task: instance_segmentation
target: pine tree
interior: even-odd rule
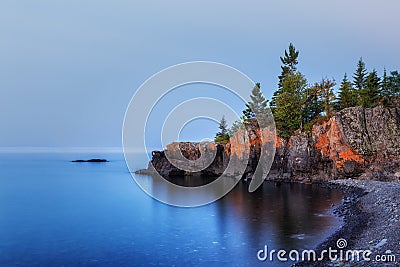
[[[220,135],[224,135],[227,134],[227,123],[225,117],[226,116],[223,116],[220,121],[219,126],[220,131]]]
[[[335,97],[333,90],[333,88],[336,84],[334,80],[332,80],[325,78],[320,83],[316,83],[315,86],[319,92],[321,103],[322,101],[322,106],[324,110],[326,116],[329,117],[332,115],[334,107],[334,103]]]
[[[397,71],[391,71],[389,78],[390,85],[391,89],[391,95],[394,96],[400,96],[400,73]]]
[[[391,71],[389,76],[387,76],[386,71],[385,69],[384,73],[380,87],[380,96],[383,97],[383,102],[385,106],[390,107],[399,107],[400,105],[400,75],[398,71]]]
[[[290,43],[288,51],[285,50],[284,57],[279,58],[283,64],[281,67],[282,71],[279,77],[278,90],[275,92],[271,102],[271,107],[274,114],[275,121],[278,132],[283,137],[288,138],[293,134],[295,130],[302,128],[303,123],[304,103],[306,99],[306,78],[300,73],[297,70],[298,59],[299,51],[297,51],[292,43]]]
[[[305,92],[307,81],[301,73],[296,73],[296,74],[287,76],[282,83],[282,91],[279,95],[276,100],[276,108],[274,113],[275,121],[279,135],[283,137],[288,138],[298,129],[302,127],[302,120],[305,97]]]
[[[268,110],[268,100],[266,100],[261,91],[261,88],[260,83],[256,83],[252,90],[252,94],[250,95],[251,101],[250,101],[246,104],[246,108],[243,112],[244,123],[246,124],[250,123],[253,119],[257,119],[258,126],[260,127],[264,127],[266,126],[269,115]]]
[[[357,105],[357,100],[358,98],[351,83],[347,78],[347,74],[345,74],[339,89],[337,101],[337,110],[341,110],[345,108],[353,107]]]
[[[365,63],[363,62],[362,58],[360,58],[357,65],[357,69],[353,77],[353,84],[356,90],[361,91],[365,86],[365,82],[367,74],[367,71],[365,67]]]
[[[225,143],[229,142],[229,138],[227,122],[225,118],[225,116],[223,116],[220,121],[219,126],[220,131],[216,134],[215,139],[214,139],[216,142]]]
[[[316,84],[313,86],[311,86],[305,89],[305,99],[304,103],[305,103],[303,110],[303,125],[305,125],[309,123],[319,116],[324,109],[323,108],[322,103],[319,97],[320,93]]]
[[[390,106],[390,99],[392,95],[392,92],[389,77],[387,76],[387,72],[385,67],[383,74],[380,85],[380,98],[382,99],[385,106]]]
[[[377,106],[379,104],[380,86],[380,79],[377,74],[376,70],[373,70],[366,78],[365,82],[365,86],[360,92],[359,104],[364,107],[368,107],[368,108]]]
[[[391,90],[389,78],[387,75],[387,72],[385,67],[383,74],[382,79],[380,86],[380,96],[383,98],[388,98],[391,94],[392,93]]]
[[[279,81],[278,83],[278,87],[277,91],[275,91],[272,97],[270,104],[270,106],[273,111],[276,107],[276,98],[278,97],[282,90],[282,85],[283,81],[286,77],[290,75],[294,75],[297,70],[298,59],[299,51],[297,51],[292,43],[289,44],[289,49],[284,51],[284,57],[280,57],[280,59],[283,65],[281,67],[281,73],[278,77]]]
[[[281,62],[285,65],[283,66],[282,67],[282,73],[285,74],[285,72],[288,73],[293,74],[297,71],[297,67],[298,61],[297,59],[299,54],[299,51],[297,51],[292,43],[290,43],[289,46],[289,51],[286,51],[285,49],[284,55],[285,53],[284,57],[280,57]]]

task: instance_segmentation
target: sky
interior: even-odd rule
[[[399,0],[377,1],[323,1],[319,0],[303,1],[141,1],[16,1],[2,0],[0,7],[0,147],[120,147],[122,127],[125,111],[136,89],[152,75],[170,66],[187,61],[214,61],[229,65],[248,75],[254,82],[260,82],[265,96],[269,99],[276,87],[281,63],[279,59],[291,41],[300,52],[298,69],[306,76],[309,83],[314,83],[323,77],[334,78],[339,84],[345,72],[351,76],[360,57],[364,59],[369,70],[375,68],[381,75],[384,67],[389,70],[400,69]],[[210,137],[217,131],[217,123],[210,121],[194,121],[182,130],[182,139],[195,140]],[[210,87],[198,87],[204,96],[213,91]],[[176,98],[172,98],[163,105],[174,106]],[[219,98],[224,98],[224,93],[217,94]],[[158,141],[154,141],[151,146],[158,146]]]

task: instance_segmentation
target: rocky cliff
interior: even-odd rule
[[[222,174],[227,167],[230,160],[239,160],[245,155],[249,156],[248,164],[242,176],[246,178],[253,174],[260,158],[261,148],[273,138],[276,151],[270,172],[266,178],[270,179],[309,180],[324,180],[340,178],[352,178],[382,180],[400,180],[400,108],[384,108],[380,106],[372,109],[357,107],[345,109],[337,113],[325,123],[314,125],[311,133],[298,132],[287,140],[277,137],[267,129],[267,131],[253,130],[248,133],[240,132],[226,145],[210,143],[173,143],[167,146],[166,151],[154,151],[152,159],[146,172],[158,171],[163,177],[171,177],[175,175],[199,175],[218,176]],[[170,163],[164,152],[181,153],[186,159],[194,161],[201,156],[201,151],[214,151],[216,157],[204,170],[194,173],[181,170]],[[248,134],[247,147],[243,146],[244,133]],[[234,171],[230,171],[232,175],[239,175]]]

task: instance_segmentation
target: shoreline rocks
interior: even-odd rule
[[[371,259],[378,255],[395,255],[397,262],[357,261],[345,261],[331,262],[327,259],[319,262],[304,262],[293,265],[296,266],[397,266],[400,256],[400,240],[398,234],[400,231],[400,193],[400,183],[396,182],[368,181],[363,181],[352,179],[342,179],[340,180],[333,180],[321,185],[324,186],[343,190],[345,196],[340,206],[335,209],[335,214],[344,218],[344,225],[324,242],[317,247],[317,253],[329,248],[337,249],[336,243],[338,239],[343,238],[347,241],[347,245],[346,250],[372,250]]]

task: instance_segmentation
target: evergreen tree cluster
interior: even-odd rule
[[[323,78],[320,82],[309,85],[304,75],[297,69],[299,52],[295,48],[293,44],[289,44],[289,49],[284,51],[284,56],[280,58],[282,63],[277,90],[274,93],[270,105],[273,112],[277,129],[280,136],[288,138],[297,130],[305,131],[309,131],[316,122],[328,120],[336,112],[348,107],[360,106],[369,108],[381,105],[388,107],[399,106],[400,100],[400,75],[398,71],[391,71],[389,76],[385,69],[382,77],[380,77],[375,69],[370,72],[367,71],[364,61],[360,57],[351,81],[350,82],[346,73],[335,95],[335,89],[336,83],[334,79]]]
[[[333,90],[336,81],[326,78],[321,81],[309,86],[305,77],[297,68],[299,53],[291,43],[287,52],[285,49],[284,57],[280,58],[282,63],[281,70],[281,74],[279,77],[278,88],[273,95],[270,107],[273,112],[277,129],[280,136],[288,138],[297,130],[302,130],[310,128],[310,123],[314,122],[316,118],[320,117],[324,113],[328,118],[334,111],[335,96]]]
[[[400,87],[399,89],[400,74],[396,71],[392,71],[388,76],[386,69],[385,69],[381,78],[374,68],[369,74],[361,57],[357,64],[357,68],[353,76],[353,82],[350,82],[345,74],[338,92],[336,106],[336,110],[340,110],[348,107],[361,106],[370,108],[380,105],[387,107],[392,107],[397,106],[400,96]]]
[[[398,107],[400,103],[400,72],[392,71],[388,74],[385,68],[381,78],[375,69],[368,71],[362,58],[357,62],[356,69],[350,81],[346,72],[335,94],[336,83],[334,79],[324,78],[320,81],[313,84],[308,84],[306,77],[297,69],[299,53],[291,42],[288,49],[284,51],[284,56],[280,58],[281,62],[281,73],[278,77],[278,86],[272,97],[271,101],[266,100],[261,91],[260,83],[256,83],[251,93],[251,101],[247,103],[241,119],[233,123],[232,127],[225,132],[225,140],[229,140],[229,136],[241,128],[249,128],[264,127],[269,124],[268,119],[271,110],[273,114],[278,133],[281,137],[288,138],[296,131],[310,131],[315,123],[327,120],[337,112],[345,108],[360,106],[370,108],[382,105],[386,107]],[[222,125],[227,129],[224,117],[220,125],[220,130]],[[220,139],[224,136],[221,131],[215,137]]]

